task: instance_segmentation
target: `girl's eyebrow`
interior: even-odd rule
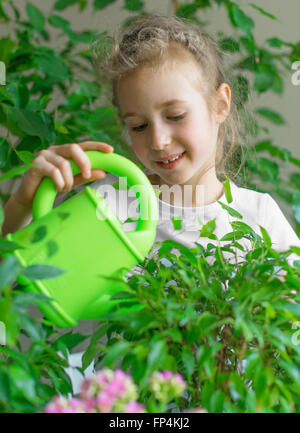
[[[172,99],[167,101],[155,107],[157,108],[157,109],[168,106],[178,103],[186,102],[184,100],[176,99]],[[128,117],[132,117],[137,116],[137,114],[132,112],[128,112],[124,114],[123,119],[127,118]]]

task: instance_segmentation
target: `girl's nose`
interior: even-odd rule
[[[153,126],[151,130],[151,136],[150,141],[151,139],[151,148],[159,150],[162,149],[167,146],[171,143],[171,137],[169,129],[161,126],[157,127]]]

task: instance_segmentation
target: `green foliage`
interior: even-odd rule
[[[199,244],[187,253],[178,242],[168,240],[161,243],[157,256],[147,259],[140,267],[140,272],[129,277],[126,288],[119,294],[115,295],[119,302],[115,309],[106,315],[107,320],[99,323],[99,329],[94,335],[91,347],[97,347],[96,366],[126,369],[132,374],[147,405],[147,395],[145,391],[148,378],[157,369],[179,372],[188,383],[187,393],[176,404],[169,407],[171,412],[200,406],[210,412],[300,412],[299,342],[294,330],[299,326],[300,310],[299,305],[300,261],[294,263],[295,267],[290,267],[284,259],[290,252],[278,253],[272,249],[268,232],[261,226],[262,237],[258,236],[249,226],[240,221],[232,221],[234,233],[251,240],[252,247],[245,256],[245,261],[241,263],[229,263],[224,256],[224,252],[230,252],[235,255],[233,248],[237,243],[233,241],[221,246],[219,238],[217,247],[209,243],[206,249]],[[287,270],[286,282],[280,282],[276,277],[275,266]],[[212,266],[207,263],[207,257],[216,257]],[[84,356],[86,367],[92,360]],[[107,341],[103,342],[103,329],[106,333]],[[127,304],[131,297],[131,306]]]
[[[55,395],[72,393],[72,387],[69,377],[64,370],[69,365],[67,359],[68,352],[87,337],[77,335],[70,332],[62,336],[45,320],[32,318],[28,307],[33,304],[40,305],[49,301],[47,297],[29,292],[25,294],[22,286],[15,286],[12,291],[6,286],[4,293],[0,295],[0,312],[1,322],[5,324],[6,346],[0,346],[0,412],[37,412],[42,410],[47,402]],[[18,271],[9,269],[10,278]],[[4,261],[1,265],[1,270],[5,263]]]

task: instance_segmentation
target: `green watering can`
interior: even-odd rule
[[[122,224],[99,193],[94,189],[87,187],[80,193],[53,209],[53,205],[57,192],[52,179],[48,177],[43,179],[35,195],[33,206],[33,219],[31,223],[17,232],[6,236],[8,240],[15,242],[25,248],[13,251],[22,266],[37,264],[45,264],[59,267],[68,271],[55,278],[31,282],[24,276],[18,276],[18,282],[26,285],[26,290],[44,294],[53,299],[49,302],[37,304],[48,320],[58,327],[75,327],[80,319],[99,320],[103,314],[110,310],[116,301],[110,299],[112,294],[122,289],[122,284],[115,279],[125,281],[124,269],[127,273],[133,267],[144,260],[155,240],[158,210],[156,197],[152,186],[145,174],[131,161],[117,154],[94,151],[86,151],[93,169],[101,169],[127,179],[127,183],[135,193],[139,207],[139,215],[135,231],[131,232],[124,232]],[[69,160],[74,176],[80,172],[79,168],[73,160]]]

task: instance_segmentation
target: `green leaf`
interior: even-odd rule
[[[48,243],[47,241],[47,255],[49,258],[55,254],[58,250],[59,249],[58,245],[55,241],[51,239]]]
[[[194,255],[195,254],[191,253],[190,249],[178,242],[170,240],[166,240],[162,242],[162,246],[159,250],[159,258],[160,258],[164,255],[166,251],[169,251],[174,248],[179,250],[183,256],[185,256],[189,259],[191,263],[197,265],[197,260]]]
[[[280,125],[284,124],[287,122],[283,119],[282,115],[270,109],[266,108],[260,108],[255,110],[256,113],[272,122],[273,123]]]
[[[12,168],[3,175],[0,178],[0,182],[5,180],[13,178],[22,174],[30,168],[30,165],[27,165],[26,163],[26,165],[14,167]]]
[[[165,337],[170,337],[174,342],[181,343],[183,338],[181,333],[179,329],[173,328],[169,328],[165,330],[162,335],[167,336]]]
[[[70,212],[66,212],[58,211],[57,214],[62,221],[63,221],[70,217],[71,213]]]
[[[26,85],[23,81],[11,81],[6,87],[7,94],[12,98],[13,102],[14,105],[18,108],[24,108],[27,106],[29,99],[29,92]]]
[[[126,223],[137,222],[139,218],[137,217],[131,217],[133,218],[128,218],[124,221],[124,225]]]
[[[28,151],[17,151],[16,149],[16,152],[18,156],[21,161],[27,164],[31,164],[35,156],[32,152]]]
[[[45,75],[55,79],[65,81],[69,79],[69,71],[64,62],[59,56],[58,54],[53,51],[49,52],[35,54],[34,57],[33,62]]]
[[[48,19],[49,24],[50,24],[54,27],[62,29],[64,32],[68,34],[72,32],[72,28],[70,22],[63,18],[57,15],[51,15]]]
[[[48,127],[38,113],[24,109],[15,108],[11,108],[10,120],[16,122],[19,128],[27,134],[31,136],[38,136],[41,138],[45,138],[49,133]]]
[[[19,272],[20,268],[20,265],[15,255],[11,255],[4,259],[0,265],[0,293],[4,287],[8,286],[15,281],[16,277]]]
[[[11,393],[9,375],[9,371],[8,373],[6,366],[4,369],[0,369],[0,384],[1,382],[0,391],[0,401],[4,402],[7,404],[9,404],[11,397]]]
[[[186,370],[187,375],[190,379],[194,372],[195,366],[195,361],[194,356],[190,348],[183,347],[182,351],[181,356],[183,363],[184,366]]]
[[[230,17],[234,26],[239,28],[246,36],[250,38],[251,36],[251,32],[254,27],[254,22],[250,17],[246,15],[238,5],[233,3],[234,2],[230,2],[229,6],[230,8]]]
[[[4,219],[4,211],[2,206],[0,206],[0,221],[1,235],[2,233],[2,227]]]
[[[11,252],[17,249],[23,248],[22,246],[14,242],[6,240],[7,239],[0,239],[0,252]]]
[[[33,340],[31,341],[43,341],[45,336],[43,331],[39,323],[38,323],[33,319],[25,315],[20,315],[19,318],[20,323],[24,328],[27,332],[28,336]]]
[[[94,1],[93,5],[95,10],[101,10],[105,8],[111,4],[116,2],[116,0],[94,0]]]
[[[72,331],[66,334],[65,334],[57,339],[54,343],[62,342],[69,350],[73,349],[75,347],[83,341],[89,337],[76,333],[72,333]]]
[[[44,31],[45,21],[44,15],[41,12],[37,7],[32,4],[28,2],[26,5],[26,12],[29,19],[34,28],[39,32],[40,32]]]
[[[79,10],[81,11],[85,10],[88,5],[88,0],[79,0]]]
[[[16,7],[14,6],[13,1],[14,0],[9,0],[10,5],[12,8],[14,12],[15,17],[17,21],[20,19],[20,13]]]
[[[277,163],[270,160],[266,158],[258,158],[260,173],[263,179],[270,180],[273,182],[276,182],[278,178],[279,174],[279,168]]]
[[[233,201],[231,193],[230,182],[228,175],[226,175],[226,180],[224,184],[225,198],[226,196],[227,203],[229,204]]]
[[[21,273],[21,275],[25,276],[27,278],[31,281],[35,281],[38,280],[55,278],[61,275],[67,271],[55,266],[38,264],[37,264],[26,267]]]
[[[8,64],[10,57],[11,53],[13,53],[16,47],[17,46],[15,42],[13,42],[9,37],[5,37],[0,39],[0,59],[6,64]]]
[[[271,46],[275,48],[281,48],[282,44],[282,42],[279,38],[273,37],[274,38],[270,38],[265,41]]]
[[[82,357],[82,369],[85,370],[91,363],[96,357],[99,352],[99,347],[98,340],[99,340],[105,335],[106,335],[111,325],[110,323],[103,325],[93,334],[89,345]]]
[[[44,239],[47,234],[47,226],[45,225],[44,225],[37,227],[37,228],[33,233],[30,240],[31,240],[32,243],[39,242]]]
[[[265,227],[260,226],[260,230],[262,234],[263,239],[265,243],[269,248],[270,246],[271,248],[272,244],[271,240],[267,232],[264,228]]]
[[[256,66],[255,74],[254,89],[259,92],[262,93],[266,91],[271,88],[273,83],[274,77],[274,72],[272,68],[268,65],[264,64],[260,64]]]
[[[231,52],[238,52],[240,49],[239,42],[229,37],[228,37],[226,38],[225,38],[220,41],[220,45],[223,50]]]
[[[74,4],[78,3],[78,0],[58,0],[54,5],[54,9],[57,10],[63,10],[70,6],[74,5]]]
[[[248,52],[251,54],[255,54],[257,53],[257,49],[254,38],[251,34],[251,37],[240,37],[240,41]]]
[[[267,12],[263,9],[252,3],[249,3],[249,5],[257,10],[262,14],[274,20],[277,20],[277,18],[273,15]]]
[[[236,230],[243,232],[244,234],[253,233],[254,233],[254,230],[250,226],[243,222],[237,221],[236,221],[229,222],[235,231]]]
[[[176,230],[180,230],[182,227],[182,221],[181,217],[173,217],[172,220],[174,229]]]
[[[232,208],[226,205],[220,201],[219,200],[217,201],[222,207],[222,208],[226,210],[229,214],[230,215],[233,217],[239,218],[242,219],[243,217],[239,212]]]
[[[293,213],[296,221],[300,224],[300,190],[296,191],[295,192],[293,195],[293,204],[292,209],[293,207]]]
[[[49,302],[50,298],[43,294],[39,293],[27,292],[28,293],[21,292],[23,293],[18,293],[17,297],[14,299],[13,306],[13,310],[18,312],[22,314],[26,313],[30,304],[41,305],[43,302],[44,304]]]
[[[215,413],[222,413],[223,409],[223,406],[226,396],[222,391],[218,390],[215,391],[211,396],[209,404],[209,408],[210,412]]]
[[[122,181],[118,181],[113,184],[112,186],[117,190],[128,190],[129,188],[129,186],[126,181],[124,183],[125,178],[123,178]]]
[[[290,160],[292,156],[290,151],[286,149],[280,148],[280,149],[276,146],[272,145],[271,141],[269,140],[264,140],[255,144],[255,147],[256,151],[268,151],[270,155],[275,156],[285,161],[289,161]]]
[[[148,365],[147,365],[149,373],[150,373],[156,369],[161,368],[161,366],[165,358],[167,353],[167,349],[166,344],[164,340],[159,340],[151,343],[150,351],[148,357]]]
[[[8,22],[10,21],[10,19],[6,14],[2,6],[2,3],[4,3],[4,0],[1,0],[0,5],[0,16],[3,21]]]
[[[36,391],[36,383],[34,379],[31,374],[22,367],[16,364],[12,364],[9,368],[9,372],[10,376],[11,384],[15,389],[15,399],[24,399],[24,398],[30,402],[35,403],[37,398]]]
[[[201,228],[200,232],[200,236],[203,237],[210,237],[213,233],[216,227],[215,218],[214,219],[210,221]]]
[[[160,196],[161,192],[159,189],[153,188],[155,194],[157,198]]]
[[[84,353],[82,357],[82,369],[85,370],[93,361],[99,353],[100,349],[98,344],[91,344]]]
[[[105,355],[103,359],[103,365],[113,367],[117,361],[121,361],[119,360],[124,357],[129,351],[131,346],[128,342],[124,341],[120,341],[108,348],[108,352]]]
[[[0,138],[0,169],[4,167],[6,165],[8,157],[9,149],[9,145],[8,141],[4,138]],[[0,89],[1,91],[1,87]]]
[[[144,6],[144,2],[140,0],[125,0],[124,10],[125,9],[126,9],[130,11],[137,11],[141,10]]]
[[[239,230],[232,232],[227,233],[219,240],[222,241],[229,241],[236,240],[240,239],[244,237],[244,232],[242,231],[237,231]]]
[[[0,87],[0,101],[6,102],[10,102],[13,105],[15,105],[15,100],[12,96],[7,90],[7,85],[6,88],[2,87]],[[1,84],[1,80],[0,78],[0,82]],[[0,73],[1,75],[1,71]]]
[[[273,77],[272,90],[277,93],[280,94],[283,92],[284,87],[284,83],[282,77],[278,74],[274,74]]]
[[[189,19],[193,17],[197,11],[198,9],[198,7],[196,3],[192,3],[190,4],[180,4],[176,12],[176,15],[179,17]]]

